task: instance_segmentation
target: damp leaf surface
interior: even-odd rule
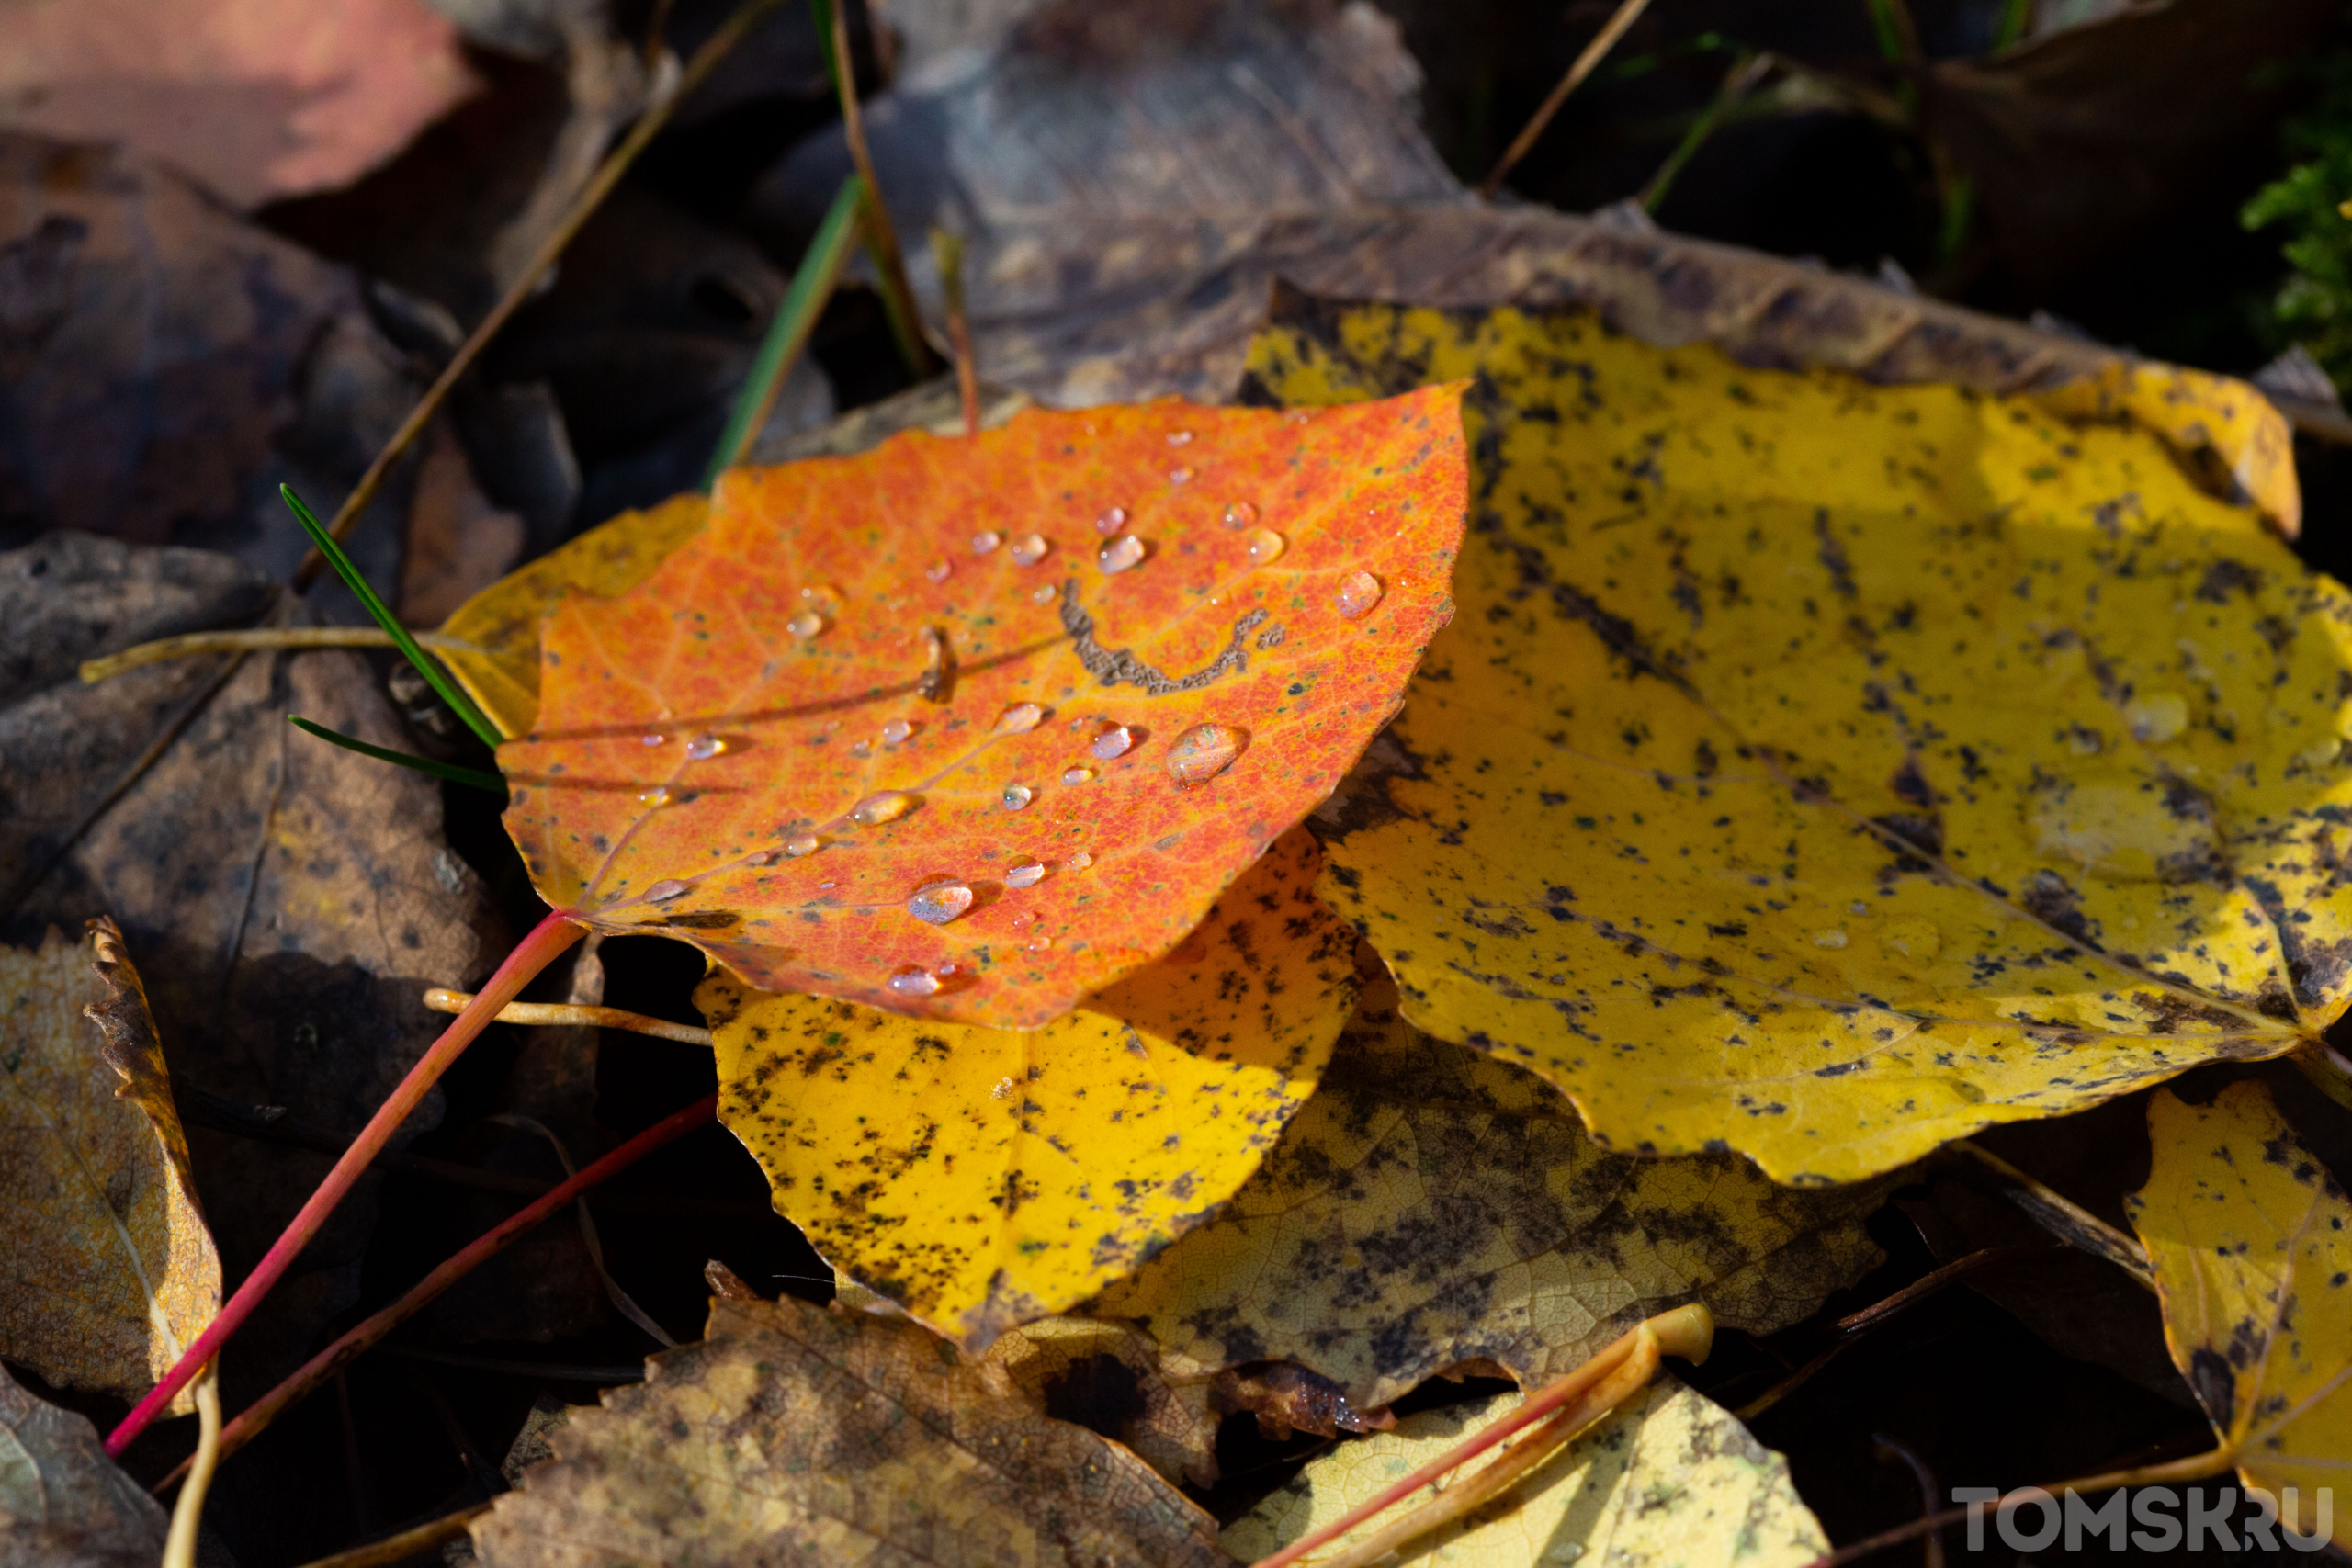
[[[1034,1032],[910,1019],[850,1003],[749,990],[722,972],[705,982],[695,999],[714,1029],[722,1119],[769,1175],[776,1206],[838,1270],[969,1348],[980,1349],[1011,1326],[1061,1311],[1092,1295],[1204,1219],[1248,1179],[1317,1084],[1355,1000],[1354,934],[1313,897],[1320,856],[1312,836],[1295,829],[1228,888],[1183,946]]]
[[[0,1104],[6,1107],[6,1136],[0,1136],[0,1200],[11,1217],[0,1242],[0,1355],[36,1371],[49,1382],[135,1399],[146,1393],[219,1312],[221,1295],[220,1262],[196,1197],[186,1145],[144,989],[111,920],[100,919],[78,943],[51,929],[39,951],[0,947]],[[193,1409],[192,1396],[183,1395],[174,1412]]]
[[[1258,389],[1306,403],[1373,396],[1428,378],[1477,377],[1464,415],[1476,462],[1472,529],[1455,581],[1462,613],[1433,646],[1398,723],[1317,825],[1330,856],[1325,898],[1361,925],[1403,984],[1406,1013],[1432,1032],[1521,1061],[1566,1089],[1609,1147],[1668,1154],[1729,1145],[1784,1182],[1849,1181],[1887,1170],[1986,1124],[2076,1110],[2212,1060],[2277,1056],[2317,1037],[2352,997],[2352,905],[2343,857],[2352,791],[2341,725],[2352,672],[2352,607],[2341,587],[2303,569],[2253,509],[2205,494],[2151,433],[1947,387],[1880,388],[1840,374],[1757,371],[1702,346],[1665,352],[1615,336],[1588,314],[1453,313],[1306,304],[1254,347]]]
[[[1449,574],[1461,527],[1464,470],[1453,387],[1345,409],[1289,413],[1163,402],[1067,413],[1030,411],[975,438],[902,434],[866,454],[727,474],[704,525],[640,582],[614,597],[564,597],[543,622],[537,727],[499,753],[513,791],[505,823],[548,903],[594,927],[690,940],[752,985],[990,1027],[1035,1028],[1176,946],[1228,883],[1331,790],[1395,706],[1419,651],[1450,614]],[[1281,535],[1279,555],[1251,554],[1260,531]]]
[[[1434,1375],[1475,1360],[1490,1361],[1531,1387],[1573,1370],[1641,1318],[1698,1300],[1725,1326],[1762,1335],[1803,1320],[1882,1258],[1864,1228],[1883,1185],[1865,1182],[1817,1192],[1778,1187],[1736,1156],[1643,1159],[1596,1147],[1565,1097],[1531,1072],[1422,1034],[1396,1016],[1394,987],[1377,981],[1341,1040],[1319,1090],[1229,1206],[1086,1306],[1088,1314],[1136,1323],[1184,1365],[1206,1372],[1271,1358],[1292,1359],[1327,1379],[1358,1413],[1387,1404]]]
[[[1568,1562],[1735,1565],[1738,1568],[1802,1568],[1830,1551],[1828,1537],[1796,1493],[1785,1458],[1758,1443],[1733,1416],[1661,1371],[1618,1411],[1532,1471],[1512,1492],[1407,1546],[1408,1559],[1441,1568],[1513,1568]],[[1517,1407],[1524,1396],[1512,1392],[1485,1401],[1405,1417],[1392,1430],[1340,1445],[1308,1461],[1298,1475],[1223,1531],[1220,1543],[1238,1562],[1255,1562],[1329,1523]],[[1331,1543],[1334,1554],[1501,1460],[1531,1435],[1521,1433]]]
[[[707,497],[688,491],[651,508],[623,513],[483,589],[453,612],[439,630],[466,646],[440,648],[436,653],[483,712],[508,738],[528,733],[537,718],[540,657],[539,629],[547,612],[564,598],[576,595],[611,597],[639,584],[702,526],[709,515]]]
[[[856,1562],[934,1564],[939,1568],[1221,1568],[1213,1520],[1130,1452],[1080,1427],[1046,1418],[919,1325],[785,1300],[714,1302],[705,1340],[651,1359],[645,1384],[606,1393],[603,1409],[580,1409],[551,1437],[556,1459],[535,1469],[471,1529],[477,1551],[492,1568],[565,1568],[617,1562]]]
[[[2147,1184],[2126,1202],[2154,1273],[2168,1348],[2246,1484],[2271,1492],[2282,1521],[2308,1538],[2317,1528],[2315,1511],[2324,1490],[2339,1485],[2352,1442],[2352,1201],[2278,1111],[2263,1083],[2242,1079],[2199,1107],[2164,1091],[2148,1101],[2153,1161]],[[2336,1546],[2352,1545],[2352,1515],[2338,1506],[2330,1521]]]

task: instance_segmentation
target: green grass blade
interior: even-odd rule
[[[392,615],[331,535],[288,485],[281,484],[279,492],[321,553],[403,655],[466,725],[493,750],[505,739],[455,682],[423,650],[407,629]]]
[[[306,733],[372,759],[394,764],[493,793],[504,793],[505,780],[498,774],[432,760],[368,743],[298,716],[288,715],[289,722]]]
[[[862,179],[854,174],[844,181],[817,234],[800,262],[786,294],[778,308],[714,453],[703,481],[708,490],[723,471],[744,458],[764,423],[786,373],[806,344],[838,281],[854,237],[865,188]]]

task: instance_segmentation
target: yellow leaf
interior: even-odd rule
[[[1772,1568],[1807,1564],[1831,1549],[1825,1532],[1796,1494],[1783,1457],[1763,1447],[1729,1414],[1660,1371],[1651,1383],[1598,1427],[1542,1464],[1512,1493],[1407,1547],[1409,1561],[1433,1568],[1548,1568],[1587,1560],[1608,1568]],[[1223,1531],[1219,1542],[1239,1562],[1255,1562],[1319,1528],[1518,1406],[1524,1397],[1513,1392],[1482,1403],[1407,1416],[1392,1431],[1344,1443],[1309,1461],[1298,1475]],[[1323,1549],[1330,1556],[1501,1459],[1515,1445],[1505,1443]]]
[[[463,640],[472,648],[441,649],[438,655],[487,716],[511,738],[529,731],[537,715],[541,619],[556,603],[571,592],[611,598],[643,581],[707,520],[707,497],[688,491],[650,509],[623,513],[485,588],[455,611],[439,629],[444,636]]]
[[[2216,468],[2214,491],[2252,503],[2291,538],[2301,531],[2301,505],[2292,451],[2292,426],[2256,388],[2233,378],[2154,362],[2110,362],[2090,374],[2036,394],[2039,405],[2071,420],[2128,419],[2155,433],[2188,461]]]
[[[1692,1300],[1703,1301],[1724,1325],[1764,1334],[1801,1320],[1881,1259],[1862,1224],[1881,1198],[1878,1183],[1813,1193],[1778,1187],[1733,1156],[1645,1160],[1598,1149],[1564,1098],[1533,1074],[1421,1035],[1396,1018],[1393,988],[1378,984],[1341,1041],[1321,1087],[1257,1174],[1219,1216],[1097,1298],[1087,1314],[1137,1322],[1172,1355],[1211,1370],[1272,1357],[1297,1359],[1339,1385],[1358,1410],[1386,1404],[1437,1372],[1483,1357],[1531,1385],[1570,1371],[1640,1319]]]
[[[2126,1203],[2154,1271],[2169,1349],[2247,1485],[2278,1495],[2283,1521],[2310,1535],[2320,1489],[2342,1486],[2352,1445],[2352,1202],[2285,1122],[2258,1080],[2228,1085],[2208,1106],[2188,1105],[2167,1091],[2152,1097],[2148,1107],[2153,1159],[2148,1183]],[[2333,1509],[2333,1540],[2352,1548],[2352,1506]]]
[[[2352,601],[2301,567],[2251,511],[2204,494],[2152,435],[1967,391],[1745,369],[1707,346],[1664,352],[1616,337],[1588,316],[1308,307],[1253,349],[1257,385],[1290,400],[1354,400],[1427,378],[1477,377],[1464,413],[1476,461],[1473,527],[1456,570],[1457,617],[1431,646],[1389,740],[1326,811],[1327,900],[1363,927],[1403,984],[1408,1016],[1433,1032],[1521,1060],[1566,1089],[1607,1145],[1659,1154],[1736,1147],[1781,1181],[1841,1181],[1886,1170],[1986,1124],[2074,1111],[2213,1059],[2276,1056],[2313,1039],[2346,1006],[2352,940],[2340,821],[2352,795],[2340,727],[2352,673]]]
[[[580,1410],[550,1437],[557,1459],[535,1468],[471,1529],[478,1552],[492,1568],[586,1568],[613,1563],[929,1564],[929,1568],[1220,1568],[1212,1520],[1129,1452],[1079,1427],[1041,1417],[1023,1400],[992,1390],[979,1371],[919,1326],[820,1308],[787,1298],[775,1303],[714,1301],[705,1341],[651,1359],[645,1385],[605,1393],[605,1408]]]
[[[37,953],[0,946],[0,1070],[5,1070],[6,1134],[0,1136],[0,1203],[11,1218],[0,1244],[0,1356],[35,1370],[51,1382],[136,1399],[147,1393],[218,1313],[221,1297],[220,1263],[194,1192],[185,1143],[144,991],[111,921],[101,919],[80,944],[51,930]],[[184,1393],[174,1413],[193,1409],[192,1397]]]
[[[1232,885],[1187,943],[1044,1029],[1026,1032],[906,1018],[848,1003],[753,990],[720,970],[695,995],[714,1031],[722,1119],[769,1173],[777,1206],[835,1267],[966,1345],[981,1348],[1010,1325],[1057,1312],[1087,1297],[1198,1223],[1245,1180],[1316,1084],[1355,998],[1352,936],[1312,895],[1319,856],[1311,836],[1293,829]]]

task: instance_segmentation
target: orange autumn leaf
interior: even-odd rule
[[[908,433],[864,455],[729,473],[716,489],[707,523],[640,582],[614,596],[563,599],[544,622],[537,727],[499,751],[513,790],[506,823],[549,905],[595,928],[663,932],[694,942],[751,984],[992,1027],[1035,1028],[1178,945],[1227,884],[1331,791],[1396,705],[1423,648],[1451,614],[1450,570],[1464,523],[1466,477],[1454,386],[1378,402],[1306,412],[1204,408],[1183,402],[1023,415],[973,439]]]

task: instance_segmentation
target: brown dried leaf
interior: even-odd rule
[[[447,1021],[421,1005],[426,987],[478,979],[506,944],[479,879],[442,841],[438,783],[305,738],[285,722],[292,711],[381,745],[411,746],[358,656],[331,652],[251,658],[164,756],[14,908],[0,915],[0,941],[37,944],[47,924],[73,927],[95,910],[111,914],[143,966],[154,1016],[176,1072],[201,1089],[342,1132],[357,1130]],[[254,573],[220,557],[61,534],[0,558],[0,884],[52,850],[170,716],[214,676],[211,659],[156,665],[89,687],[74,674],[79,657],[219,620],[266,590]],[[330,1156],[224,1134],[198,1122],[189,1128],[200,1192],[229,1273],[250,1268],[328,1169]],[[373,1179],[329,1223],[223,1365],[232,1400],[240,1382],[281,1376],[323,1321],[356,1299],[359,1256],[375,1219]],[[412,1135],[435,1123],[437,1096],[406,1124]]]
[[[0,7],[0,118],[26,129],[79,141],[115,141],[177,164],[238,209],[344,184],[395,154],[415,133],[475,89],[453,27],[420,0],[17,0]]]
[[[6,1073],[6,1136],[0,1136],[0,1204],[11,1217],[0,1235],[0,1355],[35,1370],[51,1382],[136,1399],[153,1386],[218,1313],[221,1298],[220,1263],[197,1200],[164,1057],[141,985],[112,922],[100,918],[78,944],[51,929],[38,952],[0,946],[0,1070]],[[194,1408],[186,1393],[175,1411]]]
[[[107,1459],[91,1421],[31,1396],[0,1368],[0,1568],[146,1568],[161,1556],[166,1531],[165,1513],[140,1485]]]
[[[1136,1321],[1171,1354],[1211,1370],[1263,1359],[1291,1359],[1332,1380],[1357,1411],[1388,1403],[1434,1373],[1486,1358],[1531,1386],[1577,1365],[1635,1320],[1693,1299],[1705,1302],[1724,1326],[1766,1333],[1803,1319],[1880,1258],[1862,1226],[1884,1183],[1803,1190],[1777,1187],[1733,1155],[1657,1159],[1605,1153],[1588,1139],[1573,1105],[1532,1073],[1419,1034],[1396,1015],[1394,985],[1383,980],[1340,1042],[1317,1093],[1218,1219],[1194,1230],[1090,1304],[1088,1315]]]
[[[354,276],[229,213],[179,175],[120,152],[0,130],[0,546],[18,547],[46,528],[74,527],[140,542],[225,546],[282,577],[309,545],[275,497],[276,483],[353,479],[407,409],[413,391],[400,356],[372,325]],[[352,537],[356,558],[380,582],[394,580],[393,539],[369,523]]]
[[[650,1359],[646,1385],[605,1393],[605,1409],[578,1411],[553,1437],[557,1461],[538,1467],[471,1529],[478,1552],[493,1568],[612,1563],[864,1562],[870,1568],[1004,1568],[1221,1565],[1214,1522],[1130,1453],[1074,1425],[1041,1418],[1026,1401],[997,1391],[948,1345],[911,1324],[830,1310],[786,1298],[772,1303],[715,1301],[705,1341]]]

